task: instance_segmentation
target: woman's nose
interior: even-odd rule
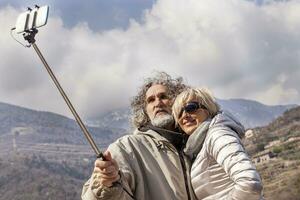
[[[190,113],[189,113],[184,110],[182,113],[181,118],[183,119],[191,117]]]

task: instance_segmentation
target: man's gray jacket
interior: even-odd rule
[[[118,184],[108,188],[100,185],[93,176],[87,181],[83,188],[82,195],[82,200],[96,200],[100,199],[121,200],[131,200],[132,198],[124,191],[127,190],[132,196],[133,194],[135,200],[195,200],[196,198],[191,186],[190,177],[190,170],[191,164],[187,157],[180,153],[176,149],[169,141],[153,130],[149,130],[145,132],[137,131],[132,135],[125,136],[119,139],[108,147],[108,149],[111,153],[113,158],[117,161],[120,169],[121,178]]]

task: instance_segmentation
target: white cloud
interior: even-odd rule
[[[278,82],[268,88],[266,91],[259,92],[259,93],[255,95],[259,98],[256,99],[262,102],[265,102],[270,105],[276,105],[280,104],[284,102],[286,104],[292,104],[295,102],[300,102],[299,93],[296,88],[286,88],[285,89],[284,84],[286,81],[286,77],[283,76],[285,75],[280,75],[278,78]]]
[[[42,28],[37,36],[37,43],[52,68],[75,106],[83,115],[87,116],[124,106],[129,105],[129,98],[136,93],[142,79],[155,69],[167,71],[172,75],[181,75],[192,85],[204,85],[212,89],[213,93],[220,98],[250,98],[271,104],[300,103],[299,91],[300,57],[300,1],[276,2],[261,6],[256,5],[252,2],[240,0],[219,1],[215,0],[179,0],[175,5],[173,0],[158,0],[151,10],[145,11],[143,24],[132,20],[127,30],[116,29],[99,32],[92,31],[85,22],[79,23],[71,29],[64,26],[62,19],[51,15],[48,25]],[[59,95],[32,49],[25,49],[11,39],[9,32],[20,10],[9,7],[0,10],[0,30],[2,34],[0,41],[0,51],[1,55],[0,68],[0,100],[37,109],[48,110],[64,114],[70,115]]]

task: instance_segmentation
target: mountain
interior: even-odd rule
[[[49,112],[40,111],[36,111],[18,106],[8,104],[4,103],[0,103],[0,154],[13,150],[26,151],[37,151],[42,152],[47,150],[55,152],[57,149],[64,150],[65,152],[77,150],[83,152],[93,154],[90,147],[87,142],[79,127],[75,121],[64,116]],[[276,106],[268,106],[255,101],[240,99],[231,99],[227,100],[217,100],[223,109],[226,109],[233,113],[247,128],[265,125],[269,123],[275,118],[281,114],[286,110],[291,108],[294,105]],[[116,110],[96,118],[88,120],[88,124],[93,125],[88,128],[96,142],[102,149],[106,148],[112,141],[129,131],[129,120],[130,112],[128,108]]]
[[[32,110],[4,103],[0,103],[0,154],[4,154],[13,150],[28,152],[47,152],[47,150],[54,153],[58,150],[66,152],[79,150],[84,151],[88,155],[94,155],[92,150],[76,122],[75,121],[64,116],[49,112],[37,111]],[[127,132],[123,129],[111,129],[95,127],[87,127],[94,139],[101,149],[105,148],[113,141]]]
[[[36,111],[0,102],[0,200],[5,200],[9,199],[18,200],[38,200],[61,199],[71,200],[80,199],[80,195],[83,184],[89,177],[93,169],[93,164],[96,158],[95,154],[89,145],[79,127],[75,121],[64,116],[49,112]],[[123,129],[111,129],[95,127],[87,127],[91,133],[97,145],[103,150],[114,140],[127,132]]]
[[[130,125],[130,119],[131,113],[129,108],[121,108],[100,115],[89,119],[87,120],[87,124],[91,126],[97,127],[110,128],[119,128],[127,130],[129,130]]]
[[[49,112],[36,111],[4,103],[0,103],[0,195],[0,200],[12,199],[17,200],[30,200],[65,199],[69,200],[80,199],[80,195],[83,184],[89,177],[93,169],[93,162],[96,159],[94,153],[81,132],[79,127],[75,121],[64,116]],[[291,109],[278,118],[266,127],[257,128],[253,130],[258,135],[253,141],[248,141],[246,148],[250,146],[267,145],[270,141],[278,139],[280,133],[289,134],[295,136],[300,134],[297,124],[299,120],[299,111]],[[118,110],[103,116],[102,122],[94,125],[98,125],[98,127],[88,127],[96,142],[101,149],[105,149],[107,145],[127,132],[122,128],[126,127],[124,122],[128,123],[129,109]],[[240,118],[255,117],[250,114],[245,116],[245,113],[251,113],[253,109],[259,112],[267,112],[270,108],[269,114],[275,117],[281,110],[289,107],[268,107],[255,102],[250,103],[246,100],[224,100],[221,105],[230,109]],[[289,167],[277,169],[275,164],[275,172],[265,166],[258,168],[261,172],[267,187],[266,192],[268,195],[280,191],[284,194],[288,191],[286,187],[280,190],[272,190],[268,177],[270,177],[269,171],[273,173],[282,172],[284,176],[289,177],[293,176],[297,179],[292,179],[286,183],[290,189],[297,188],[298,180],[298,170],[289,171]],[[282,151],[283,155],[287,159],[291,158],[295,160],[299,157],[297,148],[296,154],[287,155],[285,150]],[[299,163],[290,166],[298,169]],[[293,196],[286,196],[289,197],[284,199],[293,199]],[[289,152],[293,150],[291,147],[287,147]],[[278,181],[279,177],[275,176],[274,180]],[[268,168],[268,173],[265,173],[265,168]],[[298,195],[296,189],[293,195]],[[290,138],[284,136],[286,141]],[[280,162],[278,166],[282,166]]]
[[[218,102],[221,106],[221,108],[230,111],[236,118],[240,120],[243,125],[247,128],[252,128],[257,127],[264,126],[268,124],[279,116],[287,110],[291,108],[298,106],[296,105],[279,105],[271,106],[260,103],[256,101],[243,99],[232,99],[224,100],[218,99]]]
[[[251,154],[253,159],[256,163],[257,170],[259,171],[263,181],[264,191],[265,198],[275,200],[287,199],[294,200],[299,199],[300,195],[300,116],[300,106],[288,110],[281,115],[266,126],[252,129],[250,134],[246,133],[246,137],[244,140],[244,144],[247,151]]]
[[[260,103],[256,101],[243,99],[231,99],[225,100],[217,99],[217,101],[223,110],[224,109],[230,111],[233,115],[237,117],[246,128],[250,128],[262,126],[266,125],[279,116],[285,111],[297,105],[282,105],[270,106]],[[89,119],[87,123],[97,127],[108,128],[120,128],[128,130],[131,128],[129,123],[130,119],[130,108],[121,108]]]

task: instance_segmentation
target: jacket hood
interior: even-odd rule
[[[209,126],[209,128],[218,127],[228,127],[230,128],[237,133],[240,138],[244,137],[245,131],[244,126],[229,112],[225,110],[221,111],[212,119],[212,120]]]

